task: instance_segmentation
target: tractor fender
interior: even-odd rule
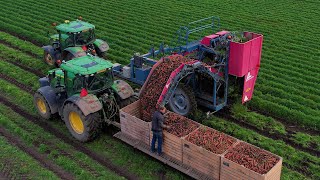
[[[41,87],[49,86],[50,85],[49,80],[49,78],[47,77],[43,77],[39,79],[40,88]]]
[[[58,108],[59,106],[58,102],[56,98],[56,94],[54,90],[51,86],[42,86],[44,87],[40,87],[37,91],[38,92],[45,98],[50,108],[51,113],[53,114],[57,112],[58,112]]]
[[[58,51],[55,51],[53,47],[50,45],[46,46],[43,46],[42,49],[46,52],[50,54],[53,59],[54,57],[54,61],[57,61],[55,60],[59,59],[58,54],[60,54],[56,52]]]
[[[134,92],[131,86],[126,82],[122,80],[115,80],[112,86],[112,88],[117,95],[119,95],[119,96],[122,100],[125,99],[126,99],[134,95]]]
[[[90,115],[88,114],[94,113],[102,109],[103,107],[101,103],[98,98],[94,95],[92,94],[88,94],[88,95],[84,97],[80,97],[79,95],[74,95],[70,97],[65,101],[63,106],[64,106],[68,103],[73,103],[78,106],[85,116]]]
[[[71,53],[75,58],[79,57],[86,56],[86,52],[80,47],[69,47],[65,49],[64,50],[62,54],[62,58],[65,59],[68,53]]]
[[[96,49],[99,49],[100,52],[105,52],[109,50],[109,46],[106,41],[100,40],[102,39],[96,39],[93,43]]]

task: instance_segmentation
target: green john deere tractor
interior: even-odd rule
[[[112,63],[96,56],[87,55],[62,62],[60,67],[49,71],[47,76],[39,79],[40,85],[41,86],[34,95],[34,103],[40,115],[45,119],[49,119],[53,114],[58,113],[65,122],[65,123],[73,137],[78,140],[84,142],[91,140],[97,136],[103,124],[112,124],[118,126],[120,124],[116,121],[118,114],[118,109],[136,100],[133,96],[134,92],[130,85],[124,81],[120,80],[114,80],[112,69],[113,65]]]
[[[96,55],[100,57],[105,58],[107,50],[109,49],[109,45],[104,41],[100,39],[96,39],[94,29],[95,31],[95,25],[82,21],[80,17],[78,20],[73,21],[69,22],[67,19],[63,24],[56,26],[57,34],[51,35],[49,39],[49,45],[41,47],[44,49],[44,61],[49,65],[54,65],[57,67],[61,64],[62,60],[70,60],[76,57],[86,56],[88,54]],[[55,23],[52,24],[55,26]]]

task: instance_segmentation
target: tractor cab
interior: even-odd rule
[[[92,45],[95,39],[95,35],[94,30],[95,26],[89,23],[83,21],[77,20],[78,21],[73,21],[64,23],[57,26],[56,27],[58,34],[54,36],[55,39],[58,35],[58,41],[62,48],[64,49],[68,47],[80,47],[85,46]]]
[[[79,57],[61,64],[60,68],[55,69],[51,70],[48,74],[49,82],[51,87],[55,88],[56,92],[65,92],[68,97],[81,92],[84,88],[88,93],[92,94],[96,94],[105,90],[111,87],[113,83],[112,63],[98,57],[88,55],[88,56]]]
[[[96,56],[96,55],[100,57],[105,58],[105,52],[109,49],[109,45],[104,41],[100,39],[96,39],[95,32],[95,26],[87,22],[80,20],[81,18],[77,19],[79,20],[71,21],[67,20],[63,23],[55,27],[57,34],[51,35],[49,41],[50,45],[43,47],[44,51],[44,60],[47,64],[52,65],[60,66],[63,59],[67,61],[77,57],[86,56],[86,54],[90,54]]]

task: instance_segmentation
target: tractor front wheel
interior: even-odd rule
[[[98,112],[92,113],[85,116],[82,112],[78,107],[78,106],[72,103],[68,103],[70,104],[66,104],[63,110],[63,115],[65,123],[68,129],[74,138],[82,142],[86,142],[94,139],[100,133],[101,125],[101,120],[100,116]]]
[[[44,52],[44,62],[49,65],[52,66],[56,65],[55,64],[55,62],[53,58],[50,53],[49,53],[45,51]]]
[[[38,92],[37,91],[34,95],[34,103],[38,111],[38,112],[42,118],[46,119],[50,119],[51,115],[52,115],[51,112],[48,102],[46,100],[43,95]]]

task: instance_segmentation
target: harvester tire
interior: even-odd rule
[[[87,142],[92,140],[98,136],[100,132],[102,124],[101,122],[101,118],[99,112],[92,113],[85,116],[84,115],[77,105],[76,105],[72,103],[69,103],[64,106],[63,113],[63,117],[66,125],[68,129],[74,138],[82,142]]]
[[[46,51],[44,51],[44,62],[49,65],[52,66],[56,65],[55,64],[55,61],[54,60],[50,53],[49,53]]]
[[[51,115],[51,110],[49,105],[47,101],[46,100],[43,95],[38,92],[37,91],[34,95],[34,103],[36,107],[36,109],[37,109],[40,116],[45,119],[50,119],[52,114]]]
[[[187,116],[192,115],[196,112],[197,108],[197,104],[194,93],[191,87],[187,86],[183,84],[180,84],[177,88],[176,90],[169,101],[167,107],[168,105],[169,110],[170,110],[183,116]]]

